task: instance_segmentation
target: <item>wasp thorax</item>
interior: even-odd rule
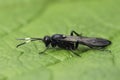
[[[61,34],[56,34],[51,37],[53,41],[54,40],[65,38],[65,36]]]

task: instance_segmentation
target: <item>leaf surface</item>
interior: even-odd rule
[[[120,0],[100,0],[102,1],[96,0],[0,0],[0,33],[1,39],[0,46],[0,80],[120,80],[120,47],[119,43],[120,39],[120,11],[119,6]],[[43,38],[46,35],[52,35],[57,33],[69,35],[71,30],[74,30],[79,33],[81,33],[85,36],[94,37],[100,37],[108,39],[112,41],[112,45],[108,46],[107,49],[112,51],[110,53],[106,51],[92,50],[83,51],[85,47],[80,45],[80,49],[75,51],[82,56],[80,57],[76,56],[72,56],[72,52],[60,49],[55,49],[51,48],[44,54],[38,55],[39,52],[45,49],[44,43],[40,42],[36,42],[30,43],[20,47],[21,48],[16,48],[16,45],[20,42],[15,40],[17,38],[32,37],[39,37]]]

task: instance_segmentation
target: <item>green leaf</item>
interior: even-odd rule
[[[0,0],[0,33],[1,39],[0,46],[0,80],[120,80],[120,47],[119,43],[120,39],[120,11],[119,7],[120,7],[120,0]],[[45,54],[37,54],[45,49],[44,43],[40,42],[35,42],[27,44],[16,49],[16,45],[20,43],[16,38],[33,37],[39,37],[43,38],[46,35],[50,35],[58,33],[65,34],[69,35],[71,30],[75,30],[76,32],[81,33],[85,36],[94,37],[100,37],[108,39],[112,41],[112,45],[108,46],[107,49],[112,51],[110,53],[106,51],[93,50],[83,51],[87,47],[80,46],[79,50],[76,50],[77,53],[81,55],[81,57],[76,56],[72,56],[71,52],[66,50],[50,48]]]

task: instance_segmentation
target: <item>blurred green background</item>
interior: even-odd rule
[[[0,44],[0,80],[120,80],[120,47],[119,43],[120,39],[120,0],[0,0],[0,35],[1,39]],[[46,35],[51,35],[57,33],[67,34],[69,35],[71,30],[75,30],[79,33],[83,33],[84,36],[100,37],[105,38],[111,40],[113,44],[106,49],[111,50],[111,54],[105,51],[91,50],[84,52],[78,51],[81,57],[74,56],[74,57],[71,56],[71,52],[65,50],[49,49],[45,54],[41,55],[37,54],[45,48],[44,43],[36,42],[28,44],[16,49],[16,45],[21,42],[15,40],[17,38],[32,37],[43,37]]]

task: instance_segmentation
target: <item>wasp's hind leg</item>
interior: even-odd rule
[[[70,50],[71,52],[77,56],[82,57],[80,55],[72,50]]]
[[[82,57],[77,53],[72,50],[76,50],[78,48],[79,42],[77,41],[74,46],[74,49],[70,49],[71,52],[77,56]]]
[[[79,44],[78,40],[75,44],[75,49],[77,49]]]
[[[74,34],[78,36],[82,36],[82,34],[78,34],[77,32],[73,31],[71,31],[70,35],[73,36],[73,34]]]

